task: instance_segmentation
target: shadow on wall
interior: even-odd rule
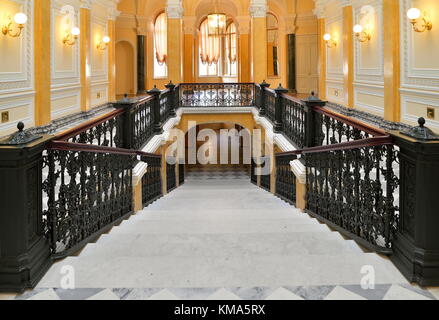
[[[134,84],[135,80],[135,73],[134,68],[135,54],[134,49],[131,44],[127,41],[121,41],[116,44],[116,93],[118,96],[127,93],[131,95],[135,93],[135,88]]]

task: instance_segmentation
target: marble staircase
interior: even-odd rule
[[[190,175],[184,185],[139,212],[103,236],[95,243],[88,244],[77,256],[70,257],[56,263],[39,284],[38,288],[59,288],[62,282],[64,266],[71,266],[75,272],[75,288],[162,288],[237,288],[345,285],[359,285],[364,275],[362,271],[365,266],[373,267],[377,284],[407,284],[405,279],[387,258],[364,250],[353,241],[344,239],[341,235],[266,191],[252,185],[246,173],[238,174],[234,171],[218,180],[218,174],[207,173],[204,177],[199,174]]]

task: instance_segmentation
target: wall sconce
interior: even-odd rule
[[[9,16],[9,22],[8,24],[3,26],[2,28],[2,32],[4,35],[8,35],[15,38],[20,36],[25,25],[28,19],[26,14],[22,13],[16,13],[14,17],[14,21],[17,25],[18,29],[19,30],[14,33],[13,32],[13,21],[11,16]]]
[[[80,29],[77,27],[75,27],[70,30],[72,31],[66,31],[66,34],[64,38],[63,37],[63,42],[66,46],[67,45],[71,46],[75,44],[80,34]]]
[[[337,42],[331,38],[333,37],[328,33],[324,35],[323,38],[325,41],[328,48],[333,48],[337,46]]]
[[[370,32],[368,30],[364,30],[363,26],[358,24],[356,25],[355,25],[353,29],[354,33],[358,40],[358,41],[363,43],[364,42],[370,41],[372,37]]]
[[[422,14],[420,9],[416,8],[412,8],[408,10],[407,15],[410,20],[411,20],[411,24],[413,25],[413,30],[416,32],[423,32],[428,30],[429,31],[431,30],[433,26],[431,20],[429,20],[427,12],[425,10]],[[423,21],[418,21],[421,20]]]
[[[106,36],[98,43],[97,48],[99,50],[106,50],[111,40],[110,37]]]

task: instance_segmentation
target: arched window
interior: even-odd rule
[[[279,39],[279,35],[278,20],[273,14],[269,13],[267,15],[267,58],[268,72],[268,76],[279,76],[279,61],[278,57]]]
[[[166,78],[168,73],[167,66],[167,17],[165,11],[156,18],[154,25],[154,78]]]
[[[200,54],[199,65],[199,72],[200,76],[219,76],[219,70],[221,47],[221,37],[218,35],[209,35],[208,19],[207,18],[200,24],[199,36],[199,50]]]
[[[224,65],[224,75],[229,76],[237,76],[237,29],[235,24],[232,21],[228,26],[226,30],[225,44]]]
[[[216,77],[223,76],[237,76],[237,29],[232,20],[227,26],[225,34],[209,34],[209,30],[208,19],[206,19],[200,24],[199,37],[199,50],[200,54],[199,61],[199,76],[212,76]]]

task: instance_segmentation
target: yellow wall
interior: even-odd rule
[[[85,43],[88,32],[93,39],[101,38],[108,33],[107,27],[109,19],[113,19],[113,9],[116,4],[114,0],[108,0],[105,6],[94,2],[89,11],[91,30],[82,30],[80,23],[80,0],[45,0],[41,1],[27,0],[0,0],[0,23],[3,27],[8,15],[14,16],[16,12],[24,12],[28,17],[28,21],[20,37],[14,38],[0,34],[0,108],[0,112],[9,112],[9,121],[5,123],[0,123],[0,136],[15,132],[17,121],[23,121],[27,127],[47,124],[52,120],[78,112],[92,106],[97,106],[108,101],[110,79],[108,71],[110,66],[107,52],[99,52],[94,49],[95,42],[91,42],[89,55],[85,68],[81,69],[81,42]],[[73,27],[81,27],[80,38],[72,47],[63,43],[64,35]],[[90,81],[90,106],[85,96],[87,90],[81,90],[81,70],[85,72]],[[71,15],[64,14],[63,8],[66,4],[74,8]]]

